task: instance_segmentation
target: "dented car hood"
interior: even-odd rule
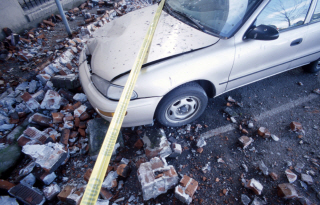
[[[92,56],[91,63],[92,72],[109,81],[118,75],[131,70],[148,29],[150,23],[153,19],[158,5],[154,5],[149,7],[129,13],[122,17],[116,19],[107,24],[102,28],[98,29],[93,36],[95,38],[88,43],[88,49]],[[192,50],[208,46],[217,42],[219,38],[210,35],[196,29],[182,22],[171,16],[164,11],[163,10],[153,38],[150,49],[144,62],[147,63],[174,55],[183,53]]]

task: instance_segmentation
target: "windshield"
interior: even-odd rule
[[[182,21],[196,28],[205,32],[213,35],[227,38],[233,35],[233,34],[253,11],[256,7],[262,0],[167,0],[165,8],[167,12]]]

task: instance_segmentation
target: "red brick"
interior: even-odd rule
[[[88,123],[81,121],[79,125],[79,128],[85,129],[86,128],[86,124]]]
[[[290,127],[292,131],[299,131],[303,130],[302,124],[298,122],[293,122],[295,121],[291,122]]]
[[[84,179],[87,183],[89,181],[92,171],[92,169],[87,169],[87,170],[84,176]]]
[[[126,164],[120,164],[117,169],[117,173],[118,175],[123,177],[127,177],[130,171],[130,167]]]
[[[69,139],[72,139],[77,137],[79,133],[80,132],[74,131],[72,131],[69,137]]]
[[[75,122],[74,120],[75,126],[75,127],[79,127],[80,123],[80,118],[79,117],[75,117]]]
[[[101,188],[100,192],[100,196],[105,199],[108,200],[109,200],[114,197],[113,196],[106,188]]]
[[[187,193],[191,198],[197,189],[198,187],[198,182],[193,179],[192,180],[186,189],[185,191],[186,195]]]
[[[64,117],[64,121],[70,121],[74,120],[74,117],[72,115],[68,115]]]
[[[134,145],[135,148],[141,149],[142,148],[144,144],[142,140],[140,139],[138,139]]]
[[[267,138],[271,136],[270,132],[268,131],[269,130],[263,127],[260,127],[258,130],[258,135],[262,137]]]
[[[0,189],[7,190],[8,190],[15,186],[16,185],[8,181],[1,179],[0,180]]]
[[[85,130],[80,128],[79,127],[78,131],[80,135],[80,136],[85,137],[86,135]]]
[[[70,130],[68,129],[64,129],[62,132],[60,142],[66,146],[68,145],[68,142],[70,134]]]
[[[22,146],[26,145],[29,141],[32,141],[30,139],[25,137],[26,136],[23,136],[19,137],[17,141],[18,145],[22,147]]]
[[[62,191],[57,195],[59,196],[57,196],[60,201],[65,202],[67,198],[71,193],[72,195],[72,193],[75,189],[75,187],[68,185],[64,187]]]
[[[45,20],[43,20],[43,23],[49,26],[54,27],[55,25],[55,24],[49,21]]]
[[[190,177],[186,175],[184,175],[180,182],[180,183],[183,187],[187,187],[186,186],[190,179]]]
[[[53,123],[62,123],[63,121],[64,114],[59,112],[60,113],[52,113]]]
[[[80,119],[81,120],[83,121],[89,119],[90,117],[90,115],[86,112],[85,112],[81,114]]]
[[[74,110],[78,108],[82,105],[81,102],[79,102],[75,103],[74,105],[72,105]]]

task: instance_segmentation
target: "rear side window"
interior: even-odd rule
[[[316,22],[320,21],[320,0],[318,0],[316,8],[312,17],[311,22]]]
[[[261,13],[259,15],[256,21],[255,25],[257,26],[262,25],[266,25],[274,27],[278,30],[282,30],[298,26],[304,24],[305,19],[311,4],[311,0],[271,0]]]

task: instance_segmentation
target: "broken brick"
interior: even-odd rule
[[[57,196],[60,201],[64,202],[66,201],[68,196],[74,192],[75,188],[75,187],[68,185],[63,188],[63,189]]]
[[[279,184],[278,187],[278,195],[281,197],[288,199],[294,199],[299,197],[297,192],[294,186],[294,185],[287,183],[282,183],[284,184]]]
[[[60,113],[52,113],[53,123],[62,123],[63,121],[64,114],[59,112]]]
[[[268,138],[272,135],[271,134],[268,130],[268,129],[264,127],[260,127],[258,130],[258,135],[264,138]]]
[[[92,171],[92,169],[87,169],[87,170],[84,176],[84,179],[87,183],[89,181]]]
[[[112,193],[111,193],[105,188],[101,188],[100,192],[100,196],[104,199],[109,200],[113,197]]]
[[[294,122],[294,121],[290,123],[290,127],[292,131],[299,131],[303,130],[302,124],[298,122]]]
[[[68,145],[69,138],[70,134],[70,130],[68,129],[64,129],[63,128],[61,137],[60,142],[66,146]]]
[[[29,118],[29,122],[32,123],[38,124],[42,126],[48,126],[46,127],[50,126],[51,122],[52,124],[52,120],[51,118],[39,113],[35,113],[34,115]]]
[[[263,189],[263,187],[260,182],[256,180],[253,178],[247,182],[246,187],[252,190],[253,190],[253,192],[257,195],[261,195],[261,193]]]
[[[21,97],[24,101],[25,102],[27,107],[33,112],[35,110],[39,108],[40,104],[27,92],[25,92]]]
[[[0,189],[6,190],[7,191],[13,187],[16,185],[8,181],[1,179],[0,180]]]
[[[134,146],[135,148],[140,149],[143,147],[143,141],[140,139],[139,139],[135,142]]]
[[[242,144],[244,150],[245,149],[253,142],[253,139],[251,137],[243,136],[239,138],[239,140]]]
[[[117,169],[117,173],[119,176],[126,177],[129,175],[130,169],[129,165],[125,164],[120,164]]]

